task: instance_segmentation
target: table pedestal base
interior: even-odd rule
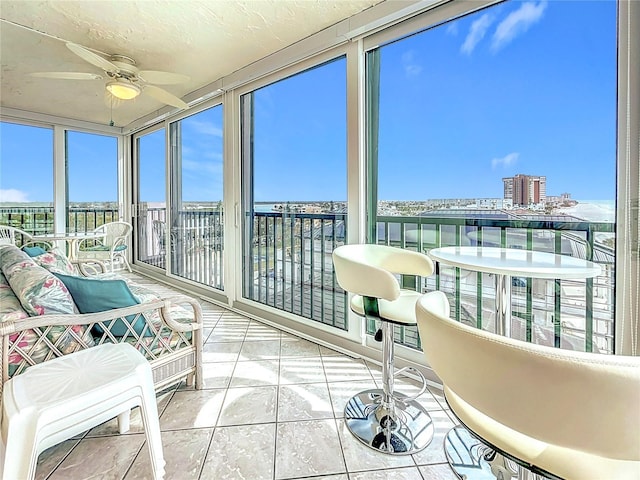
[[[531,472],[505,457],[483,443],[462,426],[457,426],[450,430],[445,437],[444,446],[448,463],[456,475],[463,480],[480,480],[541,479],[546,478]]]

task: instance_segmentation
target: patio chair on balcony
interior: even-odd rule
[[[32,241],[32,236],[28,233],[15,227],[4,225],[0,225],[0,245],[7,244],[15,245],[20,246]],[[18,239],[20,240],[18,243]]]
[[[462,425],[489,447],[479,447],[477,439],[468,437],[477,444],[467,452],[481,453],[480,460],[488,460],[492,471],[498,479],[525,478],[521,466],[544,477],[570,479],[640,479],[640,357],[579,352],[538,345],[502,336],[462,324],[449,318],[449,304],[443,292],[431,292],[421,297],[416,306],[417,321],[423,349],[427,360],[442,382],[447,403]],[[460,467],[460,458],[465,457],[462,427],[455,427],[454,443],[445,441],[448,459],[454,471]],[[464,474],[474,479],[470,468]]]
[[[429,257],[418,252],[380,245],[343,245],[333,250],[333,260],[337,282],[345,290],[353,294],[350,307],[357,314],[381,324],[381,329],[375,337],[383,342],[382,377],[383,388],[363,391],[350,399],[345,409],[345,423],[353,435],[366,445],[381,452],[392,454],[410,454],[419,451],[428,445],[432,439],[434,430],[430,415],[415,399],[426,390],[426,382],[420,371],[406,367],[394,373],[394,326],[416,326],[415,304],[421,293],[412,290],[402,289],[395,275],[430,276],[433,272],[433,263]],[[422,379],[422,388],[418,394],[410,397],[394,390],[394,377],[408,370]]]
[[[79,250],[76,257],[80,260],[89,260],[94,259],[108,264],[112,272],[116,263],[122,262],[129,272],[132,272],[127,257],[127,247],[128,238],[132,231],[132,227],[130,223],[122,221],[117,221],[104,224],[94,230],[94,233],[101,235],[101,239],[97,240],[82,240],[79,245]]]
[[[166,235],[166,222],[163,220],[154,220],[152,221],[153,249],[153,254],[156,255],[164,256],[167,252],[166,246],[167,242]],[[171,251],[173,251],[173,247],[176,241],[175,235],[172,231],[170,234],[170,239]]]

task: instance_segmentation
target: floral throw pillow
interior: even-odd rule
[[[45,253],[32,257],[35,263],[51,272],[64,274],[67,275],[76,275],[76,271],[73,265],[64,254],[59,249],[54,247]]]
[[[28,318],[28,315],[13,292],[4,274],[0,270],[0,322],[13,321],[19,320],[24,318]]]
[[[4,275],[25,311],[31,316],[51,314],[72,314],[78,312],[72,298],[64,284],[50,272],[37,264],[27,254],[16,247],[10,248],[5,247],[0,250],[0,263]]]

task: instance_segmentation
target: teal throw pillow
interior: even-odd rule
[[[140,303],[132,293],[124,280],[114,280],[94,279],[55,273],[58,278],[64,283],[72,297],[80,313],[95,313],[136,305]],[[131,335],[121,318],[104,323],[114,336],[121,337],[127,334]],[[135,331],[139,336],[145,327],[146,321],[142,316],[132,325]],[[94,326],[97,334],[104,334],[103,329],[99,326]],[[134,321],[136,315],[131,315],[125,318],[130,322]],[[153,336],[153,332],[147,330],[144,336]]]
[[[35,257],[46,253],[46,251],[44,248],[37,246],[25,246],[21,249],[31,257]]]

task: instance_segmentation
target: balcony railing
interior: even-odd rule
[[[18,228],[28,233],[35,234],[54,233],[54,211],[53,207],[46,207],[0,207],[0,224],[7,225]],[[68,211],[68,232],[89,232],[106,223],[118,220],[118,212],[116,208],[100,208],[70,207]]]
[[[139,261],[161,268],[167,268],[167,256],[171,257],[171,273],[180,277],[186,279],[222,290],[224,286],[223,281],[223,248],[224,244],[223,229],[223,211],[202,209],[178,211],[171,226],[167,227],[166,208],[145,208],[138,214],[139,248]]]
[[[603,241],[596,241],[598,237],[608,237],[611,244],[615,226],[611,223],[554,221],[530,219],[449,218],[424,216],[410,217],[378,217],[377,234],[379,243],[426,252],[433,248],[444,246],[479,245],[542,251],[579,257],[600,264],[604,272],[594,279],[578,280],[549,280],[512,277],[512,336],[531,342],[588,351],[613,352],[614,312],[614,281],[615,251]],[[436,265],[436,275],[426,279],[416,287],[424,291],[439,289],[449,294],[454,319],[494,331],[495,293],[494,283],[488,274],[466,271],[456,268]],[[419,340],[416,328],[406,328],[399,340],[406,345],[419,348]],[[371,333],[375,327],[369,324],[368,329]]]
[[[610,223],[462,218],[378,216],[376,242],[424,252],[440,246],[483,245],[536,250],[575,256],[599,263],[604,272],[592,280],[544,280],[516,277],[512,278],[512,334],[523,340],[586,351],[613,353],[615,253],[609,245],[614,234],[614,225]],[[245,228],[250,239],[243,249],[243,296],[248,299],[340,329],[348,329],[347,295],[335,282],[331,252],[346,239],[346,215],[342,213],[326,213],[252,212],[245,217]],[[142,261],[164,268],[166,255],[172,252],[172,274],[222,289],[223,245],[221,212],[201,209],[180,211],[176,226],[170,230],[170,249],[165,248],[165,209],[155,209],[145,217],[145,237],[138,240]],[[493,329],[495,305],[495,287],[490,275],[437,265],[436,275],[416,282],[411,279],[403,279],[406,285],[421,291],[442,290],[450,296],[453,318],[480,328]],[[53,232],[53,210],[45,208],[0,208],[0,223],[12,225],[30,232]],[[109,209],[70,209],[69,224],[76,231],[90,230],[104,222],[117,218],[117,211]],[[421,348],[416,328],[396,329],[396,342],[411,348]],[[368,332],[373,333],[376,327],[369,323]]]
[[[54,229],[54,211],[52,207],[0,207],[0,224],[6,225],[20,229],[26,232],[35,234],[48,233],[53,233]],[[23,241],[20,238],[20,243]]]
[[[346,293],[339,287],[335,279],[331,254],[334,248],[344,242],[346,231],[346,214],[321,214],[261,212],[247,214],[245,225],[249,228],[251,241],[245,243],[243,290],[243,294],[246,298],[341,329],[347,329]]]

